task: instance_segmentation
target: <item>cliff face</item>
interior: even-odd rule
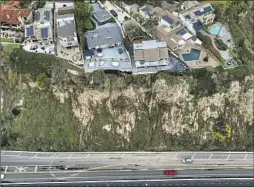
[[[249,130],[253,129],[254,101],[254,76],[248,76],[242,81],[233,81],[228,83],[228,87],[222,92],[218,92],[207,96],[203,96],[198,98],[191,94],[190,90],[191,82],[190,78],[176,77],[169,81],[162,78],[156,80],[149,87],[138,87],[134,85],[130,85],[121,91],[104,90],[100,91],[85,89],[72,104],[73,111],[82,124],[80,135],[80,148],[84,148],[96,150],[102,150],[131,149],[129,150],[142,149],[170,150],[179,149],[218,149],[222,148],[229,149],[244,149],[248,141],[253,140],[253,134],[249,134]],[[220,141],[213,134],[217,132],[226,137]],[[228,137],[225,132],[225,124],[230,127],[231,132]],[[213,79],[216,83],[217,75],[213,75]]]

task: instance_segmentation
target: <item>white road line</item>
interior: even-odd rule
[[[106,158],[107,154],[105,154],[103,158]]]
[[[227,158],[228,161],[230,157],[230,153]]]
[[[157,155],[156,158],[157,159],[159,155]]]
[[[173,159],[177,159],[176,158],[178,154],[179,153],[175,154],[175,156],[173,158]]]
[[[121,158],[123,158],[125,155],[126,154],[122,154]]]
[[[8,166],[6,166],[4,173],[6,173],[8,168]]]
[[[72,157],[73,153],[67,158],[70,159]]]
[[[195,152],[191,159],[193,159],[195,157],[196,153]]]
[[[23,152],[21,152],[16,156],[18,156]]]
[[[34,172],[37,172],[38,167],[36,165],[35,168]]]
[[[246,160],[248,155],[249,154],[246,154],[244,160]]]
[[[58,154],[56,152],[55,154],[50,157],[52,158],[54,157]]]
[[[210,161],[211,159],[213,155],[213,154],[212,152],[209,158]]]
[[[38,153],[37,153],[32,157],[37,157]]]
[[[91,154],[86,154],[88,155],[84,158],[88,158],[90,155]]]

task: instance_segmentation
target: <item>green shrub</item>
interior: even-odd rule
[[[228,49],[228,46],[224,43],[222,39],[220,39],[214,38],[215,44],[218,49],[224,51]]]

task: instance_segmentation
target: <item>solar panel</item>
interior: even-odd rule
[[[27,37],[30,37],[29,33],[30,35],[30,27],[29,27],[27,28],[26,29],[26,33]]]
[[[181,35],[181,36],[187,33],[185,29],[184,28],[180,29],[180,30],[176,32],[176,34]]]
[[[170,24],[173,24],[174,22],[171,18],[167,16],[163,16],[162,18],[167,22]]]
[[[44,20],[45,20],[49,21],[50,19],[50,11],[44,11]]]
[[[47,38],[48,36],[48,28],[41,28],[41,38]]]
[[[213,11],[212,7],[210,6],[208,6],[204,8],[202,12],[199,10],[198,10],[193,13],[197,16],[201,16],[209,12]]]
[[[198,22],[193,23],[193,26],[196,31],[198,31],[202,29],[203,29],[203,25],[200,21],[196,21]]]
[[[33,26],[30,26],[30,36],[33,36],[34,35],[34,31]]]
[[[36,12],[35,15],[35,20],[38,21],[40,20],[40,12]]]

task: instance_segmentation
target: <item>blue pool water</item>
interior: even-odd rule
[[[225,27],[218,24],[215,24],[210,27],[208,32],[213,35],[219,35],[221,37],[224,35]]]
[[[200,55],[201,51],[193,48],[190,49],[192,50],[188,53],[182,54],[182,56],[185,62],[186,61],[198,61],[200,59]]]

